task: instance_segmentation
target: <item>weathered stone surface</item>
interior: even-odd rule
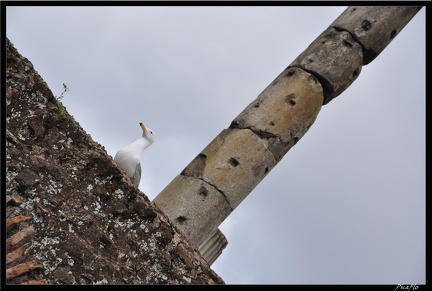
[[[54,96],[28,60],[21,56],[7,38],[6,81],[6,189],[7,202],[6,217],[10,222],[10,227],[7,231],[8,277],[6,284],[222,284],[223,280],[212,271],[195,246],[188,241],[159,209],[143,195],[113,162],[102,146],[92,140]]]
[[[205,164],[200,178],[216,188],[223,193],[232,209],[236,208],[276,164],[273,154],[268,150],[266,141],[249,129],[225,129],[200,153],[206,157]]]
[[[323,92],[321,86],[314,76],[298,68],[288,68],[271,83],[233,122],[230,128],[223,130],[154,200],[154,201],[191,240],[197,247],[212,234],[223,221],[247,196],[269,172],[283,156],[305,133],[314,122],[319,112],[323,102]]]
[[[318,79],[322,86],[324,91],[324,99],[323,104],[326,104],[339,95],[354,82],[359,75],[361,71],[363,63],[363,54],[361,45],[354,40],[348,32],[344,31],[339,31],[331,27],[326,30],[311,43],[306,50],[301,53],[290,65],[290,67],[299,67],[313,74]]]
[[[377,57],[405,26],[417,13],[421,8],[421,6],[409,6],[405,7],[395,6],[351,6],[344,11],[330,26],[340,30],[347,31],[363,46],[363,65],[367,65]]]
[[[198,177],[194,177],[182,175],[178,175],[153,201],[176,225],[189,239],[195,246],[199,247],[203,241],[209,237],[232,211],[231,207],[224,195],[213,186],[207,183]]]
[[[323,101],[323,91],[321,85],[314,76],[298,68],[289,68],[283,72],[251,103],[233,120],[231,128],[249,128],[259,135],[273,154],[277,162],[283,157],[286,153],[308,130],[315,120],[321,108]]]

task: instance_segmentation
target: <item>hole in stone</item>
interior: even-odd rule
[[[258,108],[260,105],[259,101],[258,103],[257,101],[254,105],[255,108]]]
[[[239,165],[239,164],[238,160],[234,158],[230,158],[229,161],[230,164],[235,167]]]
[[[292,93],[288,95],[285,98],[285,102],[292,106],[296,105],[295,96],[296,95]]]
[[[208,194],[208,190],[204,187],[203,186],[198,190],[198,194],[201,196],[206,197]]]
[[[182,224],[188,219],[184,216],[180,216],[175,219],[179,224]]]
[[[198,155],[200,158],[206,159],[207,157],[205,154],[201,153]]]
[[[275,125],[273,121],[270,121],[269,125],[270,123],[270,126],[274,126]]]
[[[390,35],[390,40],[391,40],[397,35],[397,31],[395,30],[393,30]]]
[[[364,20],[362,23],[362,26],[363,30],[367,31],[371,28],[371,24],[368,20]]]
[[[289,71],[288,71],[287,75],[288,77],[292,76],[297,72],[295,70],[291,70]]]
[[[360,72],[360,69],[358,68],[355,70],[354,71],[352,74],[353,78],[357,78]]]
[[[233,120],[231,124],[230,123],[230,128],[238,128],[239,126],[238,122],[234,120]]]
[[[269,169],[267,166],[264,171],[265,174],[268,173]]]

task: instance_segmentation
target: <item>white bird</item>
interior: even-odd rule
[[[150,146],[154,141],[154,134],[152,130],[146,127],[143,123],[139,123],[143,131],[142,137],[138,139],[132,143],[120,149],[116,154],[114,158],[114,162],[122,169],[125,171],[127,176],[134,179],[132,180],[137,188],[140,182],[141,176],[141,168],[140,159],[142,154],[144,150]]]

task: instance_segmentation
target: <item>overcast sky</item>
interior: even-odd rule
[[[363,68],[357,80],[338,97],[323,107],[311,128],[281,161],[220,226],[229,244],[211,268],[229,284],[425,284],[425,8],[423,8],[375,60]],[[251,102],[323,31],[345,10],[346,6],[330,7],[64,7],[7,7],[7,36],[22,55],[29,59],[56,96],[60,96],[65,82],[70,90],[64,94],[62,102],[87,133],[113,157],[118,149],[140,137],[142,132],[138,122],[143,122],[155,132],[155,142],[142,155],[143,174],[139,188],[152,200],[177,175]]]

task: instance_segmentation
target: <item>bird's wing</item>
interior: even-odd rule
[[[140,182],[141,174],[141,166],[139,161],[136,165],[136,168],[133,176],[133,180],[136,187],[138,187]]]

